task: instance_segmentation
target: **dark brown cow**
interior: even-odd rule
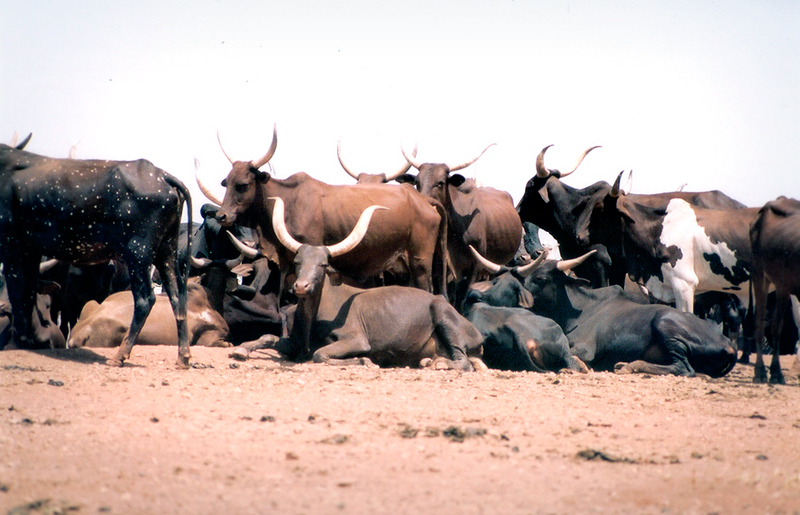
[[[457,285],[455,300],[457,306],[466,292],[467,286],[475,280],[476,264],[469,247],[473,247],[494,262],[507,263],[512,260],[520,245],[522,234],[522,224],[513,204],[513,200],[507,192],[488,187],[477,187],[475,181],[455,172],[474,164],[492,144],[472,160],[453,166],[442,163],[421,163],[401,149],[406,160],[419,171],[416,176],[407,175],[397,180],[413,182],[419,191],[444,205],[448,215],[448,249]]]
[[[382,366],[420,366],[423,361],[430,360],[435,368],[474,370],[468,355],[480,354],[481,334],[449,304],[445,297],[409,287],[389,286],[365,290],[342,284],[333,284],[329,277],[334,271],[329,265],[329,258],[336,253],[351,251],[364,236],[372,212],[382,206],[372,206],[365,211],[350,236],[339,245],[328,247],[302,244],[294,239],[282,222],[283,212],[282,201],[276,198],[273,218],[275,231],[285,246],[295,252],[296,280],[292,288],[299,299],[289,337],[280,339],[271,335],[243,344],[232,356],[242,359],[256,348],[273,347],[291,359],[304,360],[310,356],[315,362],[328,362],[340,364],[360,363],[365,358]]]
[[[30,346],[30,315],[33,311],[38,273],[37,266],[43,254],[77,264],[93,264],[119,257],[128,265],[136,308],[125,343],[109,364],[120,366],[128,357],[155,300],[150,275],[152,264],[158,269],[173,308],[180,338],[178,366],[188,368],[190,353],[185,314],[187,255],[178,256],[179,228],[183,204],[187,203],[191,223],[191,198],[185,185],[176,178],[145,160],[129,161],[81,160],[49,158],[0,144],[0,257],[3,263],[13,312],[14,339],[20,347]]]
[[[129,329],[129,322],[132,318],[134,308],[133,295],[129,290],[113,294],[100,303],[91,300],[84,306],[77,324],[72,330],[68,343],[69,347],[116,347],[120,345]],[[204,289],[196,279],[188,281],[187,322],[191,345],[218,347],[229,347],[228,336],[228,327],[223,317],[211,307]],[[138,345],[178,345],[178,335],[168,297],[157,294],[155,303],[137,339]]]
[[[790,302],[790,295],[800,296],[800,201],[782,196],[762,207],[750,229],[752,252],[752,281],[754,294],[756,325],[755,338],[757,349],[754,382],[761,383],[767,382],[767,373],[762,354],[762,347],[765,329],[768,287],[771,283],[776,289],[777,303],[772,322],[773,340],[773,353],[770,369],[769,382],[775,384],[786,384],[780,365],[779,356],[779,337],[784,313]],[[800,350],[796,358],[800,360]]]
[[[267,154],[258,161],[232,161],[233,167],[222,184],[227,190],[221,202],[198,180],[203,191],[210,200],[221,205],[216,218],[224,227],[235,223],[259,229],[263,246],[272,246],[284,273],[293,259],[293,253],[278,241],[271,223],[273,204],[269,197],[282,198],[289,216],[285,224],[297,240],[315,246],[327,245],[345,239],[361,214],[368,206],[379,204],[387,207],[390,211],[376,213],[369,232],[354,251],[333,258],[331,263],[346,277],[358,282],[373,278],[402,256],[407,256],[413,284],[427,291],[433,290],[434,254],[439,255],[444,268],[446,250],[440,242],[444,241],[445,216],[442,206],[412,189],[398,185],[380,184],[329,185],[300,172],[281,181],[260,170],[273,155],[277,144],[277,131],[273,132],[273,141]],[[265,253],[272,254],[267,247]]]

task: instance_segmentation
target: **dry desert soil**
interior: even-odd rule
[[[795,376],[784,387],[752,384],[753,366],[739,365],[722,379],[591,373],[586,375],[386,369],[286,363],[269,353],[258,353],[247,363],[228,358],[229,349],[194,348],[191,370],[175,369],[176,348],[139,346],[122,369],[104,364],[117,350],[0,351],[0,514],[739,514],[800,514],[800,388]],[[793,357],[783,357],[786,370]]]

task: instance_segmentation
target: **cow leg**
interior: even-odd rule
[[[790,303],[788,294],[784,294],[780,291],[776,291],[776,303],[772,326],[773,346],[772,360],[770,366],[770,384],[785,384],[785,379],[782,372],[780,364],[780,340],[787,308]]]
[[[313,363],[328,363],[338,365],[363,365],[372,363],[368,358],[364,359],[371,351],[371,347],[365,335],[362,334],[338,340],[322,347],[314,352],[312,356]]]
[[[162,287],[169,298],[176,320],[179,345],[177,363],[178,368],[188,368],[191,355],[189,344],[189,333],[186,315],[187,311],[187,285],[184,277],[179,277],[175,268],[170,262],[162,263],[156,266],[162,278]]]
[[[12,328],[10,342],[7,347],[14,348],[32,348],[34,343],[33,334],[32,318],[34,307],[36,303],[36,286],[38,279],[38,260],[36,256],[25,256],[6,261],[3,273],[6,280],[9,300],[12,310]]]
[[[143,326],[146,319],[155,303],[155,296],[149,274],[149,266],[142,266],[141,264],[131,265],[129,263],[131,280],[131,288],[134,300],[134,309],[133,318],[129,329],[115,357],[108,362],[109,365],[122,367],[124,361],[130,357],[132,348]]]
[[[683,362],[679,361],[671,365],[659,365],[641,360],[637,360],[629,363],[620,362],[615,365],[615,373],[621,374],[642,373],[648,373],[654,375],[663,375],[694,376],[695,372],[688,364],[688,362]]]
[[[754,265],[751,275],[751,280],[753,288],[754,304],[754,314],[755,326],[754,337],[756,348],[756,361],[754,367],[754,383],[766,383],[768,379],[765,365],[763,359],[763,345],[766,321],[767,293],[768,282],[762,270]]]
[[[284,339],[272,334],[266,334],[256,340],[245,342],[235,348],[228,357],[241,361],[246,361],[249,357],[251,352],[257,350],[269,348],[276,348],[279,340]]]

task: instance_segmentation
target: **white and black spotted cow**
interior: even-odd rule
[[[691,204],[682,198],[666,198],[659,202],[645,202],[633,195],[626,195],[615,185],[606,197],[594,207],[585,236],[591,243],[605,245],[612,259],[623,261],[629,277],[645,287],[656,300],[674,304],[680,311],[693,312],[695,294],[708,291],[728,292],[739,296],[743,303],[747,304],[752,256],[748,230],[758,214],[758,208],[722,209],[710,209]]]

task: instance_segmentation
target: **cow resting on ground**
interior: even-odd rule
[[[42,254],[78,264],[100,263],[119,256],[129,268],[135,304],[130,330],[117,354],[109,363],[119,366],[127,359],[155,300],[150,277],[150,265],[156,265],[174,312],[179,335],[178,366],[188,367],[190,356],[188,333],[186,325],[186,282],[187,256],[178,256],[178,237],[182,207],[186,201],[191,222],[191,200],[188,190],[179,180],[145,160],[119,161],[56,159],[41,156],[0,144],[0,257],[4,266],[13,313],[14,339],[18,347],[30,346],[30,315],[33,309],[39,262]]]
[[[560,325],[569,340],[572,354],[595,370],[614,370],[621,373],[639,372],[691,376],[699,373],[718,378],[728,373],[736,363],[736,350],[728,339],[711,323],[665,305],[644,305],[630,299],[620,287],[612,286],[596,289],[589,288],[585,280],[572,278],[565,272],[589,256],[591,252],[575,260],[546,262],[525,279],[525,287],[532,296],[533,312],[552,319]]]
[[[763,383],[767,381],[767,374],[763,359],[762,352],[766,318],[768,285],[772,284],[775,288],[777,304],[773,317],[772,327],[773,335],[773,353],[770,369],[769,383],[786,384],[780,365],[779,356],[779,337],[784,313],[790,302],[790,295],[800,296],[800,201],[783,196],[762,206],[750,229],[752,252],[752,280],[755,304],[756,329],[755,336],[757,355],[755,366],[754,382]],[[800,348],[794,365],[797,366],[800,353]]]
[[[365,235],[372,211],[382,208],[374,205],[364,212],[349,237],[338,245],[325,247],[302,244],[293,238],[283,222],[283,202],[277,197],[273,211],[275,231],[283,245],[295,252],[295,281],[292,289],[299,299],[289,337],[280,339],[271,335],[242,345],[233,356],[243,358],[256,348],[273,347],[293,359],[307,359],[310,355],[314,362],[348,363],[366,358],[382,366],[419,366],[422,361],[432,360],[433,367],[472,370],[473,366],[467,355],[479,353],[481,338],[477,330],[454,309],[443,296],[408,287],[390,286],[364,290],[343,284],[335,285],[326,277],[333,272],[329,264],[331,256],[352,250]],[[322,312],[326,328],[320,332]]]
[[[129,329],[129,322],[135,309],[131,291],[124,291],[113,294],[100,303],[89,301],[84,307],[77,323],[71,332],[68,347],[116,347],[120,345]],[[229,347],[228,336],[228,327],[221,315],[210,306],[205,290],[196,280],[190,278],[188,286],[187,313],[187,323],[191,345],[218,347]],[[169,300],[165,295],[157,295],[152,309],[137,339],[138,345],[178,345],[178,336]]]
[[[490,281],[473,284],[467,295],[464,305],[464,316],[474,324],[483,337],[483,361],[488,368],[516,371],[532,371],[539,372],[568,370],[586,372],[588,368],[570,353],[569,342],[561,327],[552,320],[535,314],[523,308],[530,307],[530,294],[525,290],[521,281],[543,262],[547,255],[546,251],[542,252],[536,260],[524,265],[511,268],[491,263],[470,247],[478,261],[495,274],[500,274]]]

